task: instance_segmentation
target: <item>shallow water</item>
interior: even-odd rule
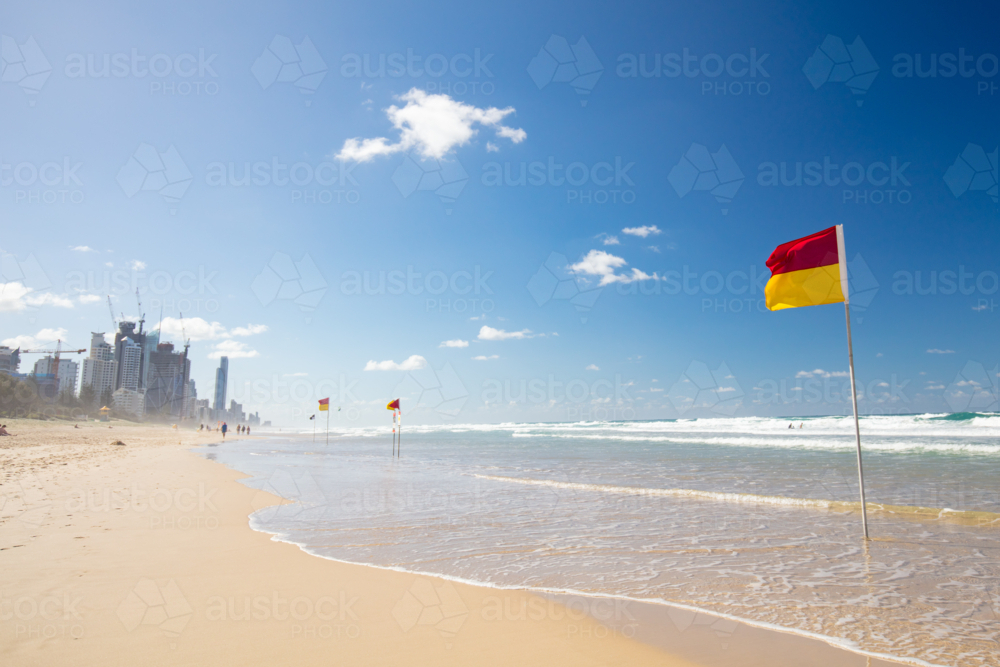
[[[401,460],[391,459],[391,436],[386,430],[362,429],[337,434],[328,447],[304,437],[229,443],[213,450],[220,461],[254,476],[248,483],[300,502],[256,512],[251,525],[326,557],[445,576],[492,585],[602,594],[679,604],[826,637],[857,650],[944,665],[1000,665],[1000,485],[1000,415],[866,417],[862,423],[871,543],[862,543],[852,419],[837,417],[797,420],[792,430],[786,421],[762,418],[562,424],[522,424],[407,427]]]

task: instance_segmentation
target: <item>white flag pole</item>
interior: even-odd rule
[[[849,358],[849,369],[855,429],[862,516],[864,536],[866,540],[869,539],[867,516],[860,433],[855,378],[849,304],[849,290],[847,266],[847,258],[842,224],[836,226],[841,287],[844,298]]]

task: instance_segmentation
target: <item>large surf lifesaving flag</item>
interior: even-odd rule
[[[319,405],[319,411],[329,411],[329,398],[325,398],[318,401]]]
[[[400,410],[400,399],[396,399],[386,405],[386,409],[391,410]]]
[[[766,306],[771,311],[789,308],[846,302],[848,295],[848,278],[842,226],[838,225],[811,235],[782,244],[775,249],[765,264],[773,273],[765,288]]]

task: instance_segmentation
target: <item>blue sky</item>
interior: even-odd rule
[[[332,395],[343,426],[385,423],[384,403],[400,394],[409,420],[423,422],[844,413],[844,314],[838,305],[768,313],[747,275],[768,276],[764,262],[777,243],[843,223],[855,279],[854,354],[868,412],[949,411],[971,405],[969,389],[996,387],[998,311],[997,111],[1000,97],[994,15],[939,6],[881,9],[862,3],[810,7],[800,3],[601,6],[596,3],[517,3],[481,8],[452,2],[418,9],[404,2],[354,6],[193,3],[141,8],[107,2],[101,10],[43,1],[0,8],[5,70],[0,97],[8,130],[0,138],[0,247],[5,255],[0,340],[39,341],[59,330],[72,347],[86,347],[92,331],[110,331],[109,292],[117,314],[135,315],[134,286],[139,285],[148,324],[165,316],[165,337],[181,341],[175,322],[183,310],[199,397],[211,397],[217,354],[231,353],[231,396],[286,427],[302,423],[320,397]],[[348,139],[402,141],[386,110],[425,94],[411,111],[433,115],[407,146],[363,161],[338,159]],[[830,165],[819,185],[780,185],[812,162]],[[690,182],[699,169],[715,172],[728,187],[712,192]],[[926,74],[933,53],[937,76],[906,76],[905,64],[918,58]],[[514,110],[486,123],[455,120],[492,109]],[[594,292],[609,261],[618,279]],[[143,166],[169,164],[161,184]],[[537,184],[516,183],[523,167]],[[392,271],[411,277],[395,290]],[[524,131],[498,137],[499,125]],[[584,311],[569,301],[583,290]]]

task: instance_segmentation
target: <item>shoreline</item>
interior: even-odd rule
[[[10,665],[95,664],[167,664],[208,662],[328,664],[332,650],[345,665],[405,661],[409,664],[462,664],[516,660],[530,663],[573,664],[752,665],[761,657],[773,665],[865,665],[865,656],[817,639],[753,626],[698,609],[528,589],[507,589],[320,557],[249,525],[252,512],[287,501],[239,482],[249,477],[191,449],[220,441],[219,434],[146,426],[103,428],[99,425],[30,424],[18,419],[10,430],[23,435],[1,439],[0,520],[0,656]],[[869,664],[890,665],[902,662],[875,659]],[[110,445],[111,438],[124,440],[125,447]]]

